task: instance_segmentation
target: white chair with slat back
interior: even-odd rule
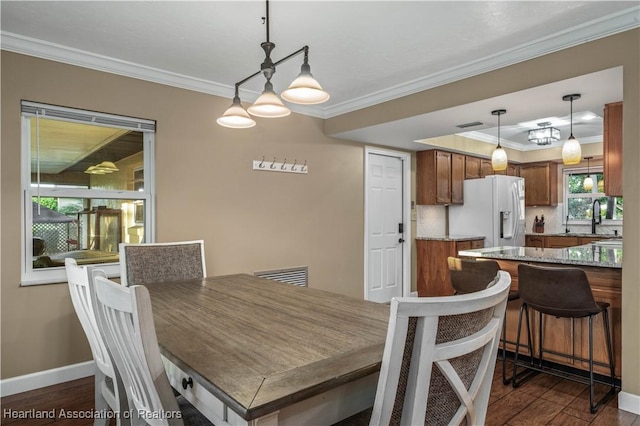
[[[460,424],[465,422],[469,425],[484,424],[497,353],[511,279],[507,272],[499,271],[496,279],[485,290],[463,295],[421,298],[392,298],[390,319],[376,395],[370,425],[387,425]]]
[[[126,286],[150,284],[150,283],[193,279],[206,277],[206,268],[204,246],[204,240],[185,241],[160,243],[144,243],[138,244],[120,243],[119,248],[121,271],[121,283]]]
[[[128,408],[126,395],[121,378],[115,368],[105,342],[99,330],[95,313],[95,293],[89,276],[91,268],[77,266],[75,259],[65,258],[65,267],[71,299],[77,315],[89,343],[96,366],[95,379],[95,404],[96,412],[100,414],[94,421],[94,425],[107,425],[109,421],[106,411],[110,408],[119,415],[115,416],[118,425],[130,424],[128,420],[123,414]]]
[[[149,293],[146,287],[138,285],[126,287],[107,279],[102,271],[96,270],[92,276],[96,292],[96,308],[99,326],[118,370],[121,374],[128,399],[128,404],[133,409],[132,425],[166,426],[171,425],[213,425],[207,418],[196,410],[181,396],[175,396],[165,372],[158,345]]]

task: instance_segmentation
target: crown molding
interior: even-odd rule
[[[329,118],[440,86],[498,69],[595,40],[640,27],[640,5],[620,12],[602,17],[528,43],[506,50],[497,53],[479,60],[473,61],[451,68],[383,90],[358,98],[337,104],[325,109],[326,118]]]
[[[325,119],[419,92],[501,68],[601,38],[636,28],[640,26],[640,5],[635,7],[595,20],[495,54],[476,61],[473,61],[357,98],[328,107],[290,105],[291,110],[298,113]],[[1,31],[1,49],[13,52],[124,76],[227,98],[233,98],[234,87],[138,64],[8,32]],[[244,100],[253,101],[261,94],[241,89]]]

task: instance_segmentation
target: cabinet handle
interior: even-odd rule
[[[185,391],[188,387],[194,388],[193,387],[193,381],[191,377],[189,377],[188,380],[185,378],[182,379],[182,386]]]

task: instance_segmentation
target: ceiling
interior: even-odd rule
[[[278,60],[306,44],[310,47],[309,62],[313,73],[332,97],[327,103],[316,106],[291,106],[293,111],[328,118],[525,60],[640,26],[640,1],[270,1],[270,38],[276,45],[271,58]],[[265,40],[265,3],[253,1],[117,1],[1,1],[2,49],[13,51],[231,98],[234,84],[257,71],[265,56],[259,44]],[[481,122],[469,136],[482,140],[495,141],[496,119],[490,111],[503,107],[508,113],[501,117],[501,135],[506,146],[523,150],[532,149],[526,139],[526,130],[541,121],[551,121],[565,140],[569,105],[561,96],[579,92],[583,97],[574,102],[574,135],[585,142],[602,138],[602,104],[622,99],[622,69],[615,69],[425,115],[334,135],[358,141],[418,150],[427,146],[413,141],[462,132],[456,125],[477,121]],[[302,58],[296,58],[279,65],[273,81],[276,91],[283,90],[298,73]],[[242,101],[254,101],[262,90],[264,80],[260,75],[241,86]],[[577,121],[588,111],[599,117],[587,123]]]

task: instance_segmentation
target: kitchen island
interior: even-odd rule
[[[589,280],[595,300],[609,303],[616,377],[620,377],[621,371],[621,296],[622,274],[622,239],[610,239],[574,247],[560,248],[515,247],[495,247],[461,250],[457,253],[461,257],[469,257],[495,259],[502,269],[510,273],[512,278],[512,290],[518,290],[518,265],[522,263],[550,267],[577,267],[585,271]],[[588,359],[588,319],[575,320],[545,316],[543,324],[546,338],[544,348]],[[601,317],[594,319],[594,360],[605,363],[607,358],[604,334],[604,328]],[[507,341],[515,343],[516,337],[520,302],[516,300],[508,304],[506,316],[507,328]],[[544,359],[568,366],[584,370],[588,369],[587,363],[560,356],[548,354]],[[539,347],[538,337],[538,321],[531,321],[534,351]],[[607,375],[607,367],[595,366],[594,371]],[[507,350],[515,351],[514,343],[507,343]],[[523,325],[522,336],[525,336],[525,329]]]

